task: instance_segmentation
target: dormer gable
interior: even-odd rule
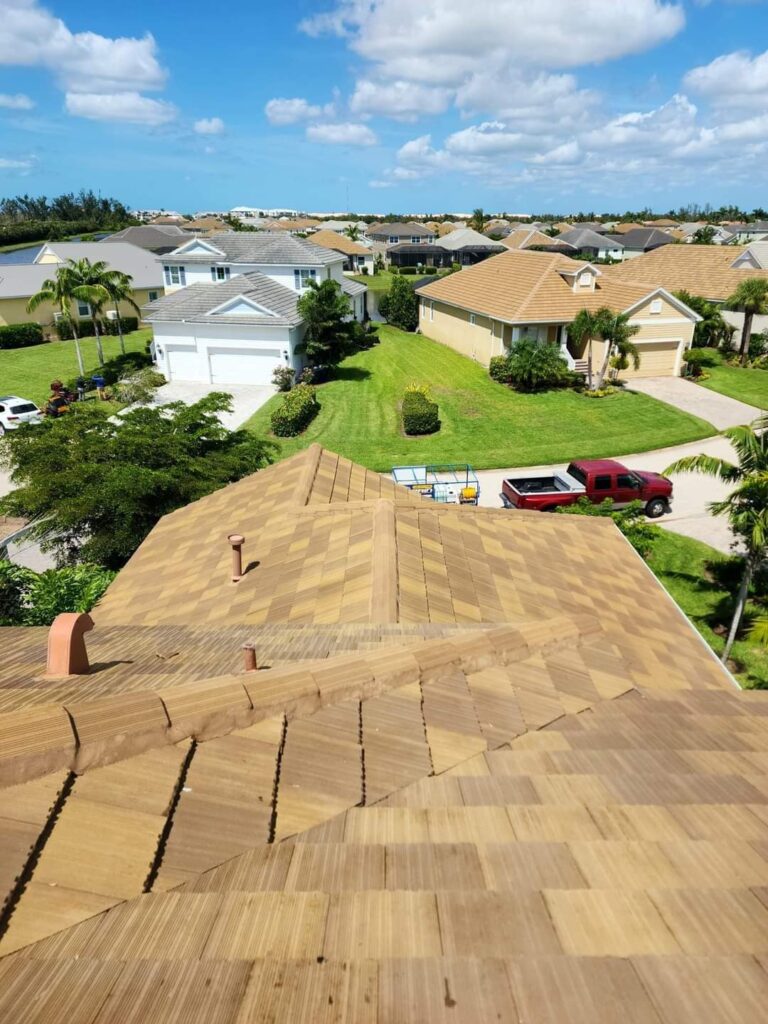
[[[198,238],[194,238],[166,255],[171,256],[208,256],[225,259],[226,255],[223,251],[204,239]]]
[[[243,294],[231,298],[208,312],[207,316],[230,316],[234,317],[243,316],[258,316],[273,317],[278,316],[271,310],[262,306]]]
[[[586,263],[581,266],[574,268],[558,267],[557,271],[569,285],[574,293],[580,294],[595,291],[597,278],[602,275],[602,271],[597,267],[590,263]]]
[[[747,248],[744,252],[739,255],[731,264],[731,269],[763,269],[759,260],[751,248]]]

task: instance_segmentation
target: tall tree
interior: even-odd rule
[[[746,426],[727,429],[723,434],[732,442],[737,458],[736,463],[704,454],[686,457],[675,462],[665,470],[665,474],[696,472],[707,474],[733,486],[733,490],[722,500],[709,504],[712,514],[726,516],[734,534],[744,547],[742,576],[736,599],[730,628],[721,660],[726,663],[730,655],[745,608],[750,584],[755,570],[768,554],[768,430],[768,418],[762,418],[755,428]]]
[[[587,382],[589,390],[593,390],[593,342],[603,337],[604,331],[610,329],[610,324],[614,317],[613,311],[607,307],[601,307],[594,311],[584,308],[580,311],[568,326],[568,334],[580,348],[586,347],[587,353]]]
[[[115,312],[121,353],[126,353],[122,324],[122,320],[119,302],[127,302],[139,317],[141,311],[133,298],[132,289],[132,276],[119,271],[112,271],[110,275],[105,277],[102,283],[112,301]]]
[[[606,344],[606,348],[602,364],[598,372],[595,387],[599,390],[603,385],[604,381],[612,356],[618,356],[624,365],[630,360],[636,371],[640,365],[640,355],[636,345],[631,341],[632,337],[638,333],[639,327],[629,323],[629,316],[624,313],[620,313],[605,321],[601,326],[601,335]]]
[[[351,241],[356,242],[359,240],[360,234],[360,230],[357,224],[352,223],[347,226],[344,232],[345,234]]]
[[[85,285],[73,272],[69,264],[59,266],[54,277],[43,281],[40,290],[31,297],[27,304],[27,311],[31,313],[44,303],[49,303],[58,308],[63,318],[71,327],[73,335],[80,375],[83,376],[85,372],[77,328],[77,318],[72,315],[71,304],[76,301],[91,303],[102,296],[89,285]]]
[[[691,239],[692,243],[702,245],[711,245],[715,244],[715,240],[716,230],[714,226],[710,225],[706,225],[694,232]]]
[[[739,283],[735,292],[724,302],[725,308],[741,310],[744,315],[744,319],[739,352],[741,365],[746,365],[749,353],[749,344],[754,316],[768,314],[768,280],[761,278],[749,278]]]
[[[400,275],[393,277],[388,292],[383,295],[379,302],[379,310],[381,314],[388,323],[405,331],[411,332],[416,330],[418,323],[418,298],[414,290],[405,278]]]
[[[103,367],[104,357],[99,319],[107,302],[111,298],[110,287],[119,283],[124,275],[119,271],[110,268],[107,262],[103,260],[92,262],[86,258],[78,260],[68,260],[73,275],[80,285],[90,289],[92,298],[88,300],[93,325],[99,362]]]
[[[140,406],[117,418],[106,415],[99,403],[77,403],[67,416],[48,419],[33,430],[10,431],[0,456],[16,488],[0,502],[3,512],[39,522],[33,531],[62,563],[88,562],[119,570],[162,516],[255,471],[271,461],[274,446],[245,430],[229,431],[219,421],[218,414],[232,409],[230,395],[213,392],[195,404],[173,403],[164,407]]]
[[[350,303],[336,280],[326,279],[319,283],[311,280],[307,289],[298,301],[297,308],[305,323],[304,352],[310,364],[314,366],[335,366],[351,353],[362,339],[363,327],[352,317]]]
[[[468,223],[469,227],[477,231],[482,233],[488,220],[483,208],[475,208],[473,211],[472,216]]]
[[[715,347],[729,341],[735,329],[723,317],[718,306],[699,296],[695,296],[685,290],[680,290],[673,293],[676,297],[701,317],[700,321],[696,323],[694,330],[694,344],[698,347]]]

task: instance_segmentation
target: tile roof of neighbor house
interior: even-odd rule
[[[173,225],[152,225],[148,224],[128,227],[101,240],[100,244],[124,241],[153,252],[160,253],[168,252],[190,240],[194,237],[191,233],[185,233],[180,227]]]
[[[425,237],[430,236],[434,233],[422,225],[412,222],[406,223],[394,222],[373,225],[369,225],[367,232],[368,236],[379,236],[383,235],[390,236],[401,235]]]
[[[295,326],[303,321],[297,310],[298,293],[257,272],[235,275],[228,281],[193,284],[162,296],[144,307],[143,316],[148,323],[169,322],[185,322],[280,326]],[[255,308],[253,315],[240,313],[230,314],[213,312],[224,304],[240,295],[268,311],[260,314]]]
[[[306,240],[310,243],[350,255],[371,255],[370,249],[345,235],[328,229],[320,229]]]
[[[766,270],[750,269],[734,269],[732,265],[735,259],[744,253],[747,247],[686,244],[662,247],[634,258],[621,264],[604,268],[605,277],[624,283],[636,283],[646,287],[651,285],[664,287],[667,291],[684,290],[707,299],[722,301],[732,295],[739,283],[749,277],[767,278]]]
[[[607,235],[608,238],[621,242],[627,250],[640,248],[646,250],[671,243],[675,241],[669,233],[660,229],[642,227],[619,233]]]
[[[575,227],[559,235],[557,240],[566,242],[577,248],[590,248],[603,249],[607,247],[624,249],[623,241],[596,232],[588,228]]]
[[[561,272],[578,272],[585,265],[564,255],[524,250],[510,250],[474,266],[420,287],[418,294],[508,322],[568,322],[583,308],[598,308],[605,305],[617,310],[627,309],[650,293],[648,287],[616,281],[602,274],[598,277],[595,292],[575,293]]]
[[[230,232],[212,235],[198,239],[200,244],[218,249],[223,253],[226,261],[232,263],[309,266],[339,263],[343,258],[340,253],[311,243],[307,240],[296,238],[286,232],[260,232]],[[164,261],[180,262],[200,262],[207,263],[221,261],[221,257],[204,252],[199,254],[177,253],[164,257]]]
[[[620,222],[615,227],[612,233],[623,234],[633,230],[643,229],[644,225],[638,222]]]
[[[0,678],[1,880],[9,897],[0,918],[0,1016],[17,1024],[67,1019],[68,1024],[323,1022],[595,1021],[599,1024],[728,1024],[761,1018],[768,993],[768,694],[740,692],[610,521],[432,505],[369,471],[314,447],[164,519],[147,539],[168,593],[136,591],[144,609],[188,600],[188,583],[201,573],[216,591],[191,617],[197,623],[249,581],[243,606],[228,598],[229,624],[142,627],[133,623],[137,602],[113,600],[126,572],[155,586],[141,547],[96,611],[89,646],[102,671],[63,681],[41,679],[46,630],[5,629]],[[226,531],[233,524],[246,533],[245,554],[255,562],[238,584],[229,583]],[[273,594],[271,625],[244,625],[258,589]],[[243,639],[256,642],[262,672],[236,672]]]
[[[62,260],[87,258],[93,261],[104,260],[113,268],[128,274],[133,278],[133,288],[163,288],[162,267],[158,264],[154,253],[127,242],[113,242],[103,241],[89,243],[51,242],[45,244]],[[57,264],[50,263],[0,264],[0,299],[29,297],[39,291],[44,281],[55,276]]]
[[[508,249],[525,249],[541,247],[545,247],[549,250],[556,246],[560,246],[563,252],[576,252],[576,247],[562,241],[560,236],[550,236],[537,229],[521,228],[513,231],[500,241]]]
[[[479,248],[503,251],[503,245],[487,237],[474,229],[463,227],[437,238],[434,244],[447,250],[457,251],[463,248]]]
[[[221,218],[213,216],[205,216],[182,222],[182,229],[189,231],[200,231],[219,232],[231,230],[230,226]]]

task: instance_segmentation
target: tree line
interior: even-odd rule
[[[0,199],[0,245],[7,245],[53,239],[103,230],[116,230],[136,222],[127,207],[116,198],[99,196],[91,190],[82,190],[78,193],[65,193],[55,197],[22,195]]]

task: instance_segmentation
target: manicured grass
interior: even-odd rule
[[[754,406],[758,409],[768,411],[768,370],[744,368],[726,364],[718,354],[713,351],[713,356],[718,360],[718,364],[710,367],[704,367],[704,371],[710,375],[700,386]]]
[[[448,348],[419,335],[410,335],[386,325],[379,328],[380,343],[347,359],[339,369],[337,379],[317,388],[322,410],[301,437],[278,441],[284,457],[316,442],[374,470],[389,471],[394,465],[445,462],[468,462],[477,469],[556,463],[575,457],[588,458],[639,452],[700,439],[715,433],[711,425],[639,393],[619,393],[603,399],[590,399],[567,389],[531,395],[519,394],[489,379],[486,369]],[[402,434],[399,407],[405,386],[412,381],[429,384],[440,409],[441,430],[432,436],[409,438]],[[260,434],[269,434],[271,410],[282,400],[278,394],[253,416],[246,426]]]
[[[11,394],[32,400],[39,404],[45,402],[50,394],[50,382],[57,378],[67,381],[78,376],[79,370],[73,341],[62,342],[56,341],[26,348],[11,350],[0,350],[0,394]],[[80,341],[87,377],[98,369],[95,338],[87,338]],[[146,328],[125,335],[126,351],[143,351],[147,342],[151,337],[151,329]],[[102,339],[105,360],[120,354],[119,338],[110,336]]]
[[[740,569],[737,559],[733,559],[700,542],[662,529],[649,559],[649,566],[715,652],[721,655],[725,641],[725,636],[731,620],[733,595],[737,589]],[[743,628],[732,650],[732,669],[744,687],[768,688],[768,650],[745,640]],[[748,605],[745,623],[749,621],[751,606]]]
[[[388,292],[394,276],[388,271],[384,271],[373,275],[353,275],[353,279],[365,285],[372,291],[379,293]],[[415,275],[403,275],[405,280],[412,284],[421,283],[428,279],[436,279],[436,275],[423,276]]]

